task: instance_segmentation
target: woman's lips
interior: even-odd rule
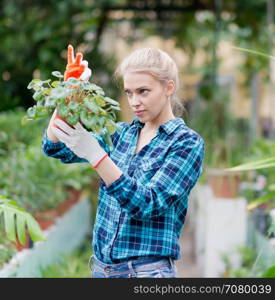
[[[145,111],[144,110],[142,111],[135,111],[135,114],[138,116],[142,115]]]

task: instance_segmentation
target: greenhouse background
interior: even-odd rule
[[[92,253],[90,245],[97,204],[99,177],[87,164],[63,164],[46,156],[41,150],[41,141],[51,116],[31,121],[24,125],[21,121],[28,108],[34,105],[31,91],[27,87],[32,79],[45,80],[52,77],[52,71],[65,71],[68,44],[74,45],[76,51],[82,52],[92,71],[91,81],[104,89],[106,94],[120,103],[121,110],[116,112],[117,121],[131,122],[134,117],[122,88],[115,80],[113,75],[116,65],[133,50],[142,47],[156,47],[168,52],[175,60],[179,68],[181,88],[179,94],[185,109],[182,117],[187,125],[203,136],[206,146],[203,174],[190,194],[188,212],[180,241],[182,256],[176,263],[178,277],[275,277],[275,107],[274,103],[275,61],[274,46],[275,12],[274,1],[270,0],[195,0],[156,0],[52,1],[2,0],[1,5],[0,29],[1,35],[0,53],[2,58],[0,69],[0,254],[0,277],[90,277],[89,258]],[[16,204],[37,220],[46,240],[34,241],[28,233],[23,243],[13,241],[15,235],[11,221],[7,222],[8,216],[14,218],[13,204],[6,199],[14,200]],[[227,169],[242,165],[234,170]]]

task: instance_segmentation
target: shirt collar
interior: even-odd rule
[[[185,125],[184,119],[177,117],[175,118],[170,120],[160,125],[158,129],[159,133],[162,129],[167,135],[170,135],[178,126],[182,124]],[[143,123],[139,120],[138,119],[134,119],[130,125],[139,128],[137,127],[142,128],[144,127],[144,123]]]

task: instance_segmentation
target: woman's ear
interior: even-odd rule
[[[173,80],[170,80],[167,82],[166,89],[167,96],[171,96],[173,93],[175,89],[175,84]]]

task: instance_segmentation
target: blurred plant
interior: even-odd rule
[[[249,247],[245,246],[243,247],[239,247],[237,250],[240,256],[241,264],[240,268],[236,269],[232,268],[231,255],[232,253],[229,254],[225,253],[222,254],[222,259],[225,265],[225,271],[223,275],[223,277],[233,277],[238,278],[253,277],[256,275],[251,273],[251,270],[253,266],[254,262],[256,258],[256,254],[255,250]]]
[[[41,277],[46,278],[91,278],[88,262],[89,262],[89,257],[93,254],[90,245],[90,239],[87,239],[83,245],[76,250],[71,253],[71,254],[60,257],[60,261],[55,264],[53,264],[41,269]]]
[[[267,147],[264,143],[260,143],[260,147],[257,148],[261,150],[256,152],[257,155],[260,155],[260,159],[258,158],[252,161],[230,168],[225,169],[230,172],[239,171],[260,170],[264,170],[268,168],[271,168],[275,166],[275,162],[274,149]],[[268,186],[269,192],[250,202],[248,208],[249,209],[253,209],[265,203],[269,203],[272,200],[274,204],[275,195],[275,191],[274,182],[271,182],[271,185]],[[275,57],[264,53],[248,49],[238,47],[234,47],[238,50],[254,54],[268,58],[274,59]],[[275,265],[271,265],[262,276],[266,276],[268,277],[274,275]],[[275,229],[274,220],[272,220],[271,224],[268,230],[268,237],[275,233]],[[261,251],[260,251],[256,259],[254,264],[256,263],[260,255]],[[262,158],[265,156],[269,156],[270,157]]]
[[[17,238],[22,245],[26,242],[26,230],[29,232],[30,236],[34,242],[39,241],[45,240],[42,232],[38,224],[34,218],[27,212],[22,208],[18,206],[16,202],[10,199],[0,195],[0,217],[3,213],[4,219],[5,231],[8,239],[11,241],[16,242]]]
[[[58,203],[64,201],[69,195],[65,187],[72,187],[78,190],[88,188],[91,183],[92,179],[95,174],[89,169],[87,164],[67,165],[60,164],[57,160],[49,160],[41,150],[41,140],[38,138],[30,147],[19,148],[13,151],[4,159],[0,160],[1,165],[0,174],[0,194],[7,197],[14,199],[18,204],[32,213],[44,210],[55,208]]]
[[[228,166],[228,165],[233,166],[241,162],[246,148],[244,145],[247,139],[247,127],[243,120],[238,120],[233,117],[229,109],[230,96],[228,90],[230,89],[218,83],[214,89],[210,78],[206,77],[206,81],[202,81],[198,88],[198,98],[197,102],[192,109],[192,117],[190,120],[190,125],[204,138],[206,145],[205,165],[214,168],[220,168]]]
[[[5,230],[3,220],[3,218],[0,218],[0,259],[0,268],[2,268],[4,264],[8,262],[13,256],[16,252],[16,248],[15,244],[8,239],[6,238],[5,234],[1,234],[5,232]]]
[[[22,108],[18,108],[12,111],[0,112],[0,157],[7,157],[12,150],[18,150],[25,147],[29,145],[41,135],[41,133],[46,127],[48,120],[44,119],[36,120],[34,125],[33,123],[29,123],[24,126],[21,126],[21,120],[25,114],[25,112]]]

